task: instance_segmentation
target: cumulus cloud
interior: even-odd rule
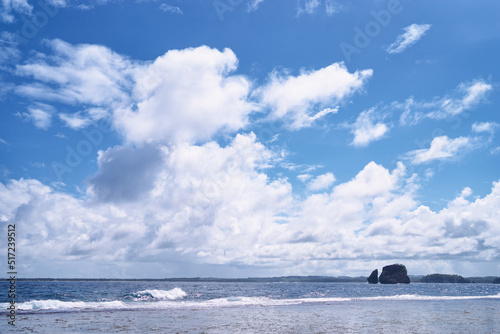
[[[421,149],[412,151],[407,154],[413,164],[417,164],[428,163],[434,160],[444,160],[456,158],[458,154],[463,153],[465,149],[469,149],[472,147],[473,143],[471,139],[467,137],[460,137],[453,139],[451,139],[446,136],[440,136],[433,139],[428,149]]]
[[[363,146],[367,146],[370,142],[382,139],[386,134],[389,130],[389,126],[381,121],[384,117],[377,114],[375,108],[361,112],[354,124],[350,125],[351,131],[354,136],[353,140],[351,144],[359,147]]]
[[[230,49],[218,50],[204,46],[179,50],[171,50],[152,62],[135,61],[115,53],[106,47],[95,45],[72,45],[60,40],[46,41],[53,54],[40,54],[26,63],[17,66],[16,73],[26,79],[14,89],[19,94],[38,101],[50,101],[72,105],[79,104],[87,105],[91,109],[110,110],[114,127],[122,134],[127,141],[135,144],[157,142],[169,143],[184,142],[195,143],[210,140],[214,135],[222,133],[233,133],[248,126],[250,114],[259,111],[263,121],[282,120],[289,129],[295,130],[311,126],[318,119],[338,111],[340,104],[353,94],[361,90],[372,75],[372,70],[349,72],[343,63],[336,63],[318,70],[304,71],[298,76],[273,72],[264,86],[253,87],[249,78],[232,73],[237,69],[238,59]],[[79,112],[73,115],[63,114],[59,117],[70,127],[76,129],[84,127],[92,117]]]
[[[94,200],[101,202],[122,202],[136,200],[140,198],[153,188],[161,165],[163,160],[162,152],[158,147],[152,146],[145,146],[138,148],[117,146],[103,151],[99,151],[98,156],[98,160],[99,172],[88,180],[89,185],[88,192]]]
[[[390,45],[386,50],[389,53],[393,54],[402,53],[405,49],[414,44],[421,39],[426,32],[431,28],[430,24],[413,24],[404,28],[403,27],[404,33],[397,37],[395,42]]]
[[[219,131],[233,131],[243,128],[248,123],[248,115],[256,108],[247,99],[251,85],[244,76],[229,74],[237,68],[238,61],[235,54],[229,49],[222,51],[205,47],[180,50],[171,50],[140,72],[135,88],[135,92],[139,99],[136,109],[124,108],[115,110],[114,117],[115,124],[128,140],[135,142],[149,142],[159,140],[166,140],[171,142],[206,140]]]
[[[287,75],[281,75],[275,72],[271,75],[268,84],[256,90],[255,94],[262,105],[271,109],[270,119],[284,119],[292,130],[310,126],[317,119],[327,114],[336,112],[339,104],[346,98],[360,90],[372,75],[373,70],[366,70],[350,73],[343,63],[335,63],[315,71],[304,72],[297,76]]]
[[[415,193],[418,186],[401,163],[391,171],[373,162],[366,165],[355,177],[332,188],[330,192],[312,194],[301,200],[293,198],[291,186],[285,179],[272,180],[258,168],[263,164],[268,164],[273,154],[256,141],[254,134],[237,136],[226,148],[212,142],[199,146],[157,147],[134,153],[132,148],[114,148],[102,153],[97,178],[121,191],[108,196],[105,192],[90,192],[87,200],[75,199],[35,180],[13,180],[0,186],[0,219],[4,222],[14,221],[21,226],[31,226],[20,230],[20,240],[27,267],[43,258],[47,261],[108,261],[112,263],[144,261],[156,268],[174,263],[179,258],[200,263],[259,268],[280,268],[280,272],[311,273],[320,272],[333,274],[357,269],[347,264],[354,258],[361,267],[377,259],[402,259],[416,267],[428,265],[438,256],[443,261],[460,260],[472,264],[499,259],[500,231],[497,222],[499,217],[500,182],[494,183],[490,194],[470,201],[472,190],[466,187],[438,213],[418,203]],[[112,170],[123,163],[129,168],[128,160],[135,154],[160,157],[144,162],[145,169],[137,179],[147,180],[139,193],[130,193],[133,189],[121,184],[129,176],[122,172],[113,179]],[[339,268],[331,269],[331,260],[336,260]],[[209,158],[211,164],[199,164]]]
[[[323,174],[318,176],[312,180],[310,182],[307,186],[309,190],[314,191],[318,191],[323,190],[328,188],[334,183],[336,179],[332,172],[328,172],[330,173]],[[299,174],[299,179],[303,180],[308,179],[303,177],[302,176],[301,178]]]

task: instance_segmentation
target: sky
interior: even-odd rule
[[[500,27],[498,20],[500,2],[453,0],[434,1],[386,0],[341,1],[337,0],[129,0],[3,0],[0,4],[0,218],[3,254],[7,253],[7,225],[16,224],[16,263],[19,277],[104,278],[233,277],[301,275],[368,276],[373,269],[394,263],[404,263],[410,274],[448,273],[469,276],[500,275],[500,98],[499,91]],[[0,270],[7,273],[6,261],[1,261]]]

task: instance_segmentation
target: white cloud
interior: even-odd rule
[[[339,105],[354,93],[362,89],[367,80],[373,74],[372,69],[349,73],[343,63],[336,63],[315,71],[303,71],[299,76],[271,74],[268,84],[254,89],[247,77],[231,74],[237,69],[238,59],[229,48],[221,51],[204,46],[180,50],[171,50],[151,63],[133,61],[121,56],[102,46],[92,45],[72,45],[59,40],[47,41],[54,55],[41,55],[24,65],[17,66],[17,74],[33,80],[27,81],[16,87],[16,92],[32,99],[74,104],[85,104],[93,108],[112,110],[115,128],[121,132],[127,140],[136,143],[157,141],[169,142],[210,140],[216,133],[229,133],[242,129],[247,125],[250,113],[262,109],[270,109],[266,120],[283,120],[289,129],[298,129],[311,126],[318,119],[338,111]],[[73,116],[67,115],[61,116],[67,123],[72,120],[81,124],[72,124],[75,129],[87,123],[79,114]],[[252,102],[250,95],[259,103]]]
[[[87,118],[82,118],[80,115],[76,114],[69,114],[61,113],[60,115],[59,113],[59,118],[69,127],[75,130],[81,129],[86,127],[91,124],[91,120]]]
[[[351,125],[352,129],[351,132],[355,135],[351,144],[358,147],[363,146],[367,146],[370,142],[382,139],[389,130],[389,128],[386,123],[380,122],[383,118],[375,113],[375,109],[373,108],[362,112],[358,117],[355,123]]]
[[[304,4],[302,6],[300,0],[298,1],[297,10],[297,16],[300,16],[302,13],[311,14],[315,13],[317,9],[320,5],[320,1],[318,0],[304,0]]]
[[[32,122],[36,127],[40,129],[47,130],[51,125],[52,120],[52,116],[54,112],[54,108],[52,106],[40,103],[37,103],[32,105],[27,108],[28,112],[26,113],[18,113],[15,115],[21,117],[24,119]]]
[[[30,14],[33,8],[28,2],[28,0],[3,0],[0,4],[0,20],[6,23],[11,23],[15,22],[15,14],[19,13],[20,14]]]
[[[264,0],[253,0],[248,3],[247,10],[249,12],[257,10],[260,5],[260,4],[264,2]]]
[[[7,141],[3,140],[5,139],[0,138],[0,143],[3,144],[7,145],[8,144]]]
[[[309,190],[314,191],[318,191],[323,190],[328,188],[334,183],[336,179],[333,173],[329,172],[325,174],[323,174],[318,176],[312,180],[310,182],[307,186]]]
[[[161,4],[159,8],[164,12],[166,12],[176,14],[183,14],[183,12],[179,7],[170,5],[164,3],[162,4]]]
[[[500,124],[493,122],[475,122],[472,126],[472,131],[475,132],[479,133],[486,132],[492,134],[495,132],[496,128],[500,127]]]
[[[307,174],[299,174],[298,176],[297,174],[297,178],[302,182],[305,182],[313,177],[311,176],[313,175]]]
[[[499,259],[500,229],[496,223],[500,218],[500,182],[494,183],[490,194],[469,202],[473,190],[466,188],[441,211],[435,212],[415,201],[415,177],[406,176],[405,167],[400,163],[392,172],[373,162],[365,166],[352,180],[336,185],[330,193],[312,194],[303,200],[293,199],[290,184],[284,179],[272,180],[258,168],[274,155],[257,142],[254,135],[236,136],[232,143],[224,148],[213,142],[200,146],[183,145],[174,147],[151,146],[141,153],[135,149],[117,147],[101,153],[98,178],[90,180],[89,200],[79,200],[34,180],[14,180],[0,186],[0,219],[4,222],[14,221],[21,226],[31,227],[20,229],[20,245],[23,249],[27,271],[41,260],[46,266],[55,261],[63,263],[106,262],[109,267],[119,267],[121,262],[145,262],[151,276],[161,268],[174,266],[181,259],[186,264],[215,264],[236,267],[267,268],[270,272],[311,274],[320,273],[335,274],[365,271],[368,262],[396,260],[403,261],[412,269],[430,265],[438,257],[452,267],[456,261],[473,264]],[[130,176],[142,169],[137,187],[124,185]],[[145,156],[158,158],[144,160],[140,166],[134,166],[134,162]],[[116,166],[122,166],[127,172],[115,174]],[[331,270],[331,260],[336,260],[337,267]],[[102,188],[96,192],[95,184]],[[172,273],[182,273],[182,268]]]
[[[286,75],[282,76],[275,72],[271,75],[269,83],[265,86],[258,89],[255,93],[262,105],[271,108],[270,119],[284,119],[292,130],[310,126],[314,121],[328,113],[336,112],[339,104],[346,98],[362,88],[365,83],[372,75],[372,70],[357,71],[350,74],[343,63],[335,63],[324,68],[314,71],[304,72],[297,76]]]
[[[15,34],[4,31],[0,33],[0,69],[2,69],[3,65],[10,62],[16,62],[20,58],[19,43],[19,36]]]
[[[404,28],[403,27],[404,33],[398,36],[395,42],[388,47],[386,51],[389,53],[394,54],[403,52],[404,50],[415,43],[431,28],[430,24],[413,24]]]
[[[90,108],[83,111],[74,113],[73,114],[61,113],[60,112],[59,117],[65,124],[65,125],[74,130],[78,130],[84,128],[88,126],[94,122],[107,117],[109,113],[106,109],[98,108]]]
[[[15,89],[18,93],[38,100],[55,101],[71,104],[80,103],[100,106],[105,105],[112,105],[127,102],[132,88],[132,79],[135,69],[129,60],[102,46],[85,44],[74,46],[58,39],[45,42],[52,50],[54,54],[50,56],[42,55],[27,64],[17,66],[17,74],[34,79],[35,83],[23,83]]]
[[[464,150],[471,148],[473,144],[470,138],[466,137],[460,137],[453,139],[451,139],[446,136],[441,136],[433,139],[428,149],[421,149],[409,152],[407,155],[411,160],[413,164],[418,164],[427,163],[436,160],[446,160],[455,158],[459,154],[464,152]]]
[[[487,94],[493,90],[493,86],[481,80],[475,80],[471,82],[461,83],[457,88],[453,94],[441,97],[437,97],[430,101],[416,101],[412,98],[407,99],[404,103],[393,103],[392,107],[398,109],[404,110],[400,118],[400,125],[413,125],[426,118],[435,119],[444,119],[457,116],[475,107],[486,100]]]
[[[339,2],[332,0],[325,0],[325,11],[328,16],[330,16],[346,10],[347,9],[347,5],[339,3]]]
[[[250,83],[245,77],[229,74],[236,69],[238,61],[234,53],[227,48],[223,52],[203,46],[203,47],[180,50],[171,50],[140,72],[134,91],[139,98],[136,111],[131,108],[116,109],[114,115],[115,124],[124,134],[128,140],[135,142],[149,142],[159,140],[165,140],[173,142],[206,140],[219,131],[233,131],[243,128],[248,123],[248,116],[255,108],[247,99],[250,89]]]

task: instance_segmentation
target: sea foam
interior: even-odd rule
[[[165,300],[174,300],[183,298],[187,296],[186,292],[179,288],[175,288],[170,290],[162,290],[150,289],[139,291],[134,294],[136,300],[146,299]]]

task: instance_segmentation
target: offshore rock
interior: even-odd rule
[[[407,274],[407,271],[405,266],[401,264],[392,264],[394,265],[384,266],[382,272],[379,278],[380,284],[396,284],[400,283],[409,284],[410,280]]]
[[[378,284],[379,280],[378,279],[378,269],[374,269],[376,270],[373,270],[369,277],[367,279],[368,283],[373,284]]]

